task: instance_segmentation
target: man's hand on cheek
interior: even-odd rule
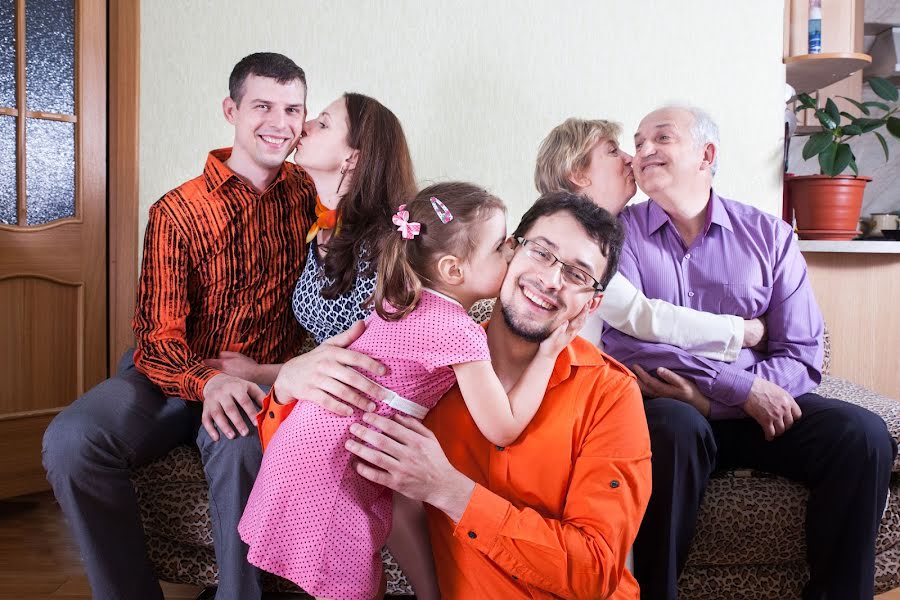
[[[373,430],[360,424],[351,425],[351,433],[359,439],[346,442],[346,448],[361,459],[356,466],[357,472],[366,479],[385,486],[412,499],[426,502],[443,511],[457,523],[461,517],[474,489],[474,482],[454,468],[449,462],[433,433],[417,420],[399,415],[393,420],[374,414],[366,414],[363,419],[380,431]]]

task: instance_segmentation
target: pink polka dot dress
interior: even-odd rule
[[[314,403],[301,401],[274,435],[265,452],[260,472],[239,525],[240,537],[249,545],[248,562],[292,581],[309,594],[344,600],[370,600],[378,591],[382,568],[380,551],[391,528],[392,492],[357,475],[344,444],[350,438],[349,425],[362,422],[362,412],[357,409],[351,417],[342,417],[326,411]],[[384,377],[362,372],[398,397],[378,404],[377,413],[389,417],[399,413],[424,417],[456,380],[451,365],[490,359],[485,331],[470,318],[458,302],[426,289],[415,311],[399,322],[387,322],[372,312],[365,333],[350,347],[380,360],[389,370]]]

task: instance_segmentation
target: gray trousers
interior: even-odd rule
[[[162,391],[135,368],[129,351],[122,357],[116,375],[96,386],[60,413],[50,424],[43,438],[43,463],[55,494],[79,546],[95,600],[164,600],[147,551],[135,493],[130,478],[133,469],[158,459],[180,444],[195,443],[199,447],[209,488],[211,521],[220,579],[217,600],[261,598],[258,570],[246,561],[247,547],[240,539],[236,528],[261,463],[262,453],[255,425],[245,415],[251,434],[230,441],[223,435],[214,443],[200,423],[202,404],[177,398],[166,398]]]

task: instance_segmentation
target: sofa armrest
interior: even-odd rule
[[[886,397],[864,387],[843,379],[827,375],[822,377],[822,383],[813,391],[823,396],[841,400],[858,405],[878,415],[885,421],[888,431],[900,446],[900,401]],[[900,454],[892,467],[892,472],[900,472]]]

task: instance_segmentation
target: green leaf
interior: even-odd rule
[[[842,127],[842,133],[845,135],[861,135],[863,132],[860,126],[853,124],[849,124]]]
[[[851,121],[859,117],[856,115],[854,115],[848,112],[842,111],[841,111],[840,115]]]
[[[843,172],[854,158],[849,145],[841,143],[843,144],[838,144],[833,166],[832,171],[833,171],[832,175],[837,175]]]
[[[855,157],[851,157],[849,164],[849,165],[855,176],[859,176],[859,172],[855,159]]]
[[[854,120],[853,124],[859,126],[863,133],[867,133],[875,130],[880,128],[885,124],[885,120],[881,119],[872,119],[861,118]]]
[[[836,174],[832,172],[833,169],[835,157],[837,149],[837,144],[829,144],[818,156],[821,174],[832,176]]]
[[[873,91],[877,95],[881,98],[892,102],[897,101],[900,96],[896,87],[888,80],[878,77],[871,77],[868,81]]]
[[[815,109],[817,105],[815,100],[807,93],[800,93],[796,98],[802,106],[802,108]]]
[[[833,136],[831,132],[827,131],[812,134],[802,149],[802,155],[805,161],[821,153],[828,146],[833,143]]]
[[[842,96],[838,96],[838,97],[848,101],[858,108],[863,114],[868,115],[870,114],[868,108],[862,103],[850,98]]]
[[[823,109],[816,110],[815,115],[819,121],[826,129],[831,130],[835,129],[837,127],[838,123],[832,118],[830,114]]]
[[[829,114],[836,124],[840,124],[840,112],[835,102],[829,97],[826,102],[825,111]]]
[[[868,101],[863,103],[865,106],[878,108],[884,111],[889,111],[890,107],[886,104],[880,102],[872,101]]]
[[[887,130],[896,138],[900,139],[900,118],[894,117],[889,117],[887,120]]]
[[[889,159],[889,151],[888,146],[884,137],[879,133],[875,131],[875,135],[878,139],[881,145],[885,155],[885,160],[888,161]]]

